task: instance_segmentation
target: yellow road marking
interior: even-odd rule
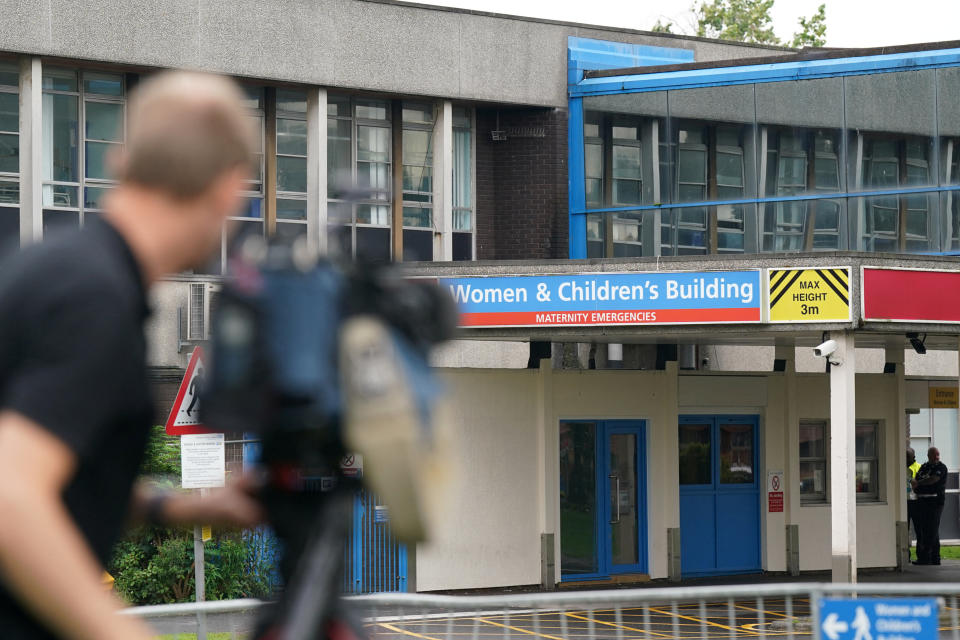
[[[654,607],[650,607],[649,610],[665,615],[677,617],[684,619],[690,620],[694,622],[698,622],[703,624],[720,628],[734,632],[739,632],[741,630],[707,620],[686,616],[679,614],[675,614],[671,612],[662,610]],[[757,635],[755,631],[753,635]]]
[[[409,631],[395,626],[387,623],[377,623],[381,626],[395,632],[414,637],[419,638],[422,640],[439,640],[439,639]]]
[[[781,613],[771,611],[758,609],[744,605],[739,604],[735,604],[735,607],[738,608],[759,613],[763,613],[771,615],[779,616],[783,618],[788,618],[792,617]]]
[[[482,618],[475,618],[475,620],[488,624],[524,633],[535,636],[546,638],[550,640],[563,640],[565,639],[555,636],[538,633],[528,630],[495,622]]]
[[[593,618],[592,620],[595,624],[599,624],[641,633],[651,636],[670,639],[672,636],[653,631],[649,631],[611,622],[604,621]],[[577,614],[568,612],[566,615],[573,618],[589,622],[591,621],[591,619]]]

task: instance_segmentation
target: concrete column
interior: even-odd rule
[[[557,560],[560,556],[559,523],[559,489],[558,485],[559,471],[558,467],[559,461],[558,423],[553,414],[553,369],[551,359],[544,358],[539,361],[538,378],[537,418],[539,431],[537,458],[540,503],[538,507],[538,522],[541,533],[541,588],[552,591],[559,580],[559,568]]]
[[[799,553],[796,543],[796,536],[791,536],[791,528],[799,518],[799,510],[801,505],[799,493],[799,421],[797,405],[796,351],[794,342],[791,340],[775,347],[775,361],[783,361],[783,410],[782,414],[783,446],[784,496],[783,526],[774,537],[769,531],[767,538],[777,540],[782,533],[785,552],[785,570],[792,575],[799,575]],[[766,482],[765,476],[761,475],[761,479]]]
[[[836,351],[827,358],[833,363],[830,368],[831,445],[830,452],[831,504],[832,552],[832,582],[856,582],[857,571],[856,556],[856,510],[855,471],[855,380],[856,366],[854,334],[848,331],[831,333],[830,338],[836,342]]]
[[[20,239],[21,247],[42,239],[42,67],[40,58],[24,56],[20,58],[20,82],[19,91],[20,125]]]
[[[897,486],[901,488],[892,501],[895,506],[896,548],[897,566],[901,569],[909,564],[909,536],[906,493],[905,488],[907,480],[905,462],[905,450],[907,446],[907,431],[905,369],[905,353],[902,344],[887,346],[885,350],[885,371],[887,363],[895,366],[896,389],[894,403],[894,414],[898,421],[890,427],[896,439],[896,457],[895,464],[890,466],[896,470]]]
[[[308,141],[307,164],[307,232],[309,246],[321,254],[326,254],[328,250],[327,205],[327,93],[325,89],[313,87],[308,90],[307,103],[307,119]]]
[[[452,102],[444,99],[439,110],[435,130],[434,153],[434,226],[435,230],[434,243],[434,259],[438,261],[452,261],[453,201],[453,123]]]

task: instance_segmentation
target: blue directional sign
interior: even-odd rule
[[[820,640],[938,640],[938,601],[932,598],[893,598],[889,599],[871,598],[849,599],[825,598],[820,601],[819,622]]]

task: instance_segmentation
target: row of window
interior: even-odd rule
[[[646,206],[646,211],[588,214],[588,253],[592,256],[668,255],[705,253],[850,249],[899,252],[947,250],[960,247],[960,200],[950,188],[960,186],[960,115],[951,97],[960,92],[960,68],[942,69],[812,80],[584,97],[584,210]],[[907,190],[925,188],[945,193],[903,193],[864,198],[855,208],[846,204],[846,193]],[[669,208],[670,204],[743,200],[770,199],[758,204],[720,204]]]
[[[800,496],[804,503],[826,503],[829,499],[829,447],[829,433],[826,421],[802,421],[799,430]],[[876,422],[857,421],[855,427],[855,483],[857,500],[868,501],[879,499],[880,452],[882,448],[880,429]]]
[[[402,247],[403,260],[434,260],[434,137],[438,121],[435,103],[360,98],[330,94],[328,98],[328,236],[332,251],[371,260],[390,260],[396,247]],[[103,196],[115,183],[110,173],[110,157],[124,144],[126,95],[139,78],[134,74],[79,70],[44,66],[42,80],[42,197],[44,234],[60,227],[78,227],[89,217],[100,213]],[[211,273],[220,273],[228,251],[227,238],[267,233],[265,204],[268,160],[274,164],[276,235],[290,239],[307,234],[307,91],[244,85],[246,109],[259,136],[245,195],[246,207],[230,220],[231,232],[223,235],[222,254],[207,267]],[[9,243],[19,238],[19,74],[16,64],[0,62],[0,238]],[[470,261],[474,256],[472,113],[467,107],[453,107],[453,173],[453,259]],[[402,200],[402,223],[393,224],[394,185]],[[276,145],[268,149],[265,141],[273,139]],[[396,165],[392,158],[397,151],[401,157]]]

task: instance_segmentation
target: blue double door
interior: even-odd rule
[[[645,460],[645,424],[641,421],[606,420],[580,420],[560,422],[560,513],[561,571],[563,580],[587,580],[608,578],[614,574],[647,573],[646,467]]]
[[[679,462],[681,553],[681,571],[684,576],[715,575],[757,572],[761,567],[760,524],[761,503],[758,458],[758,422],[756,416],[681,416],[679,423]]]

